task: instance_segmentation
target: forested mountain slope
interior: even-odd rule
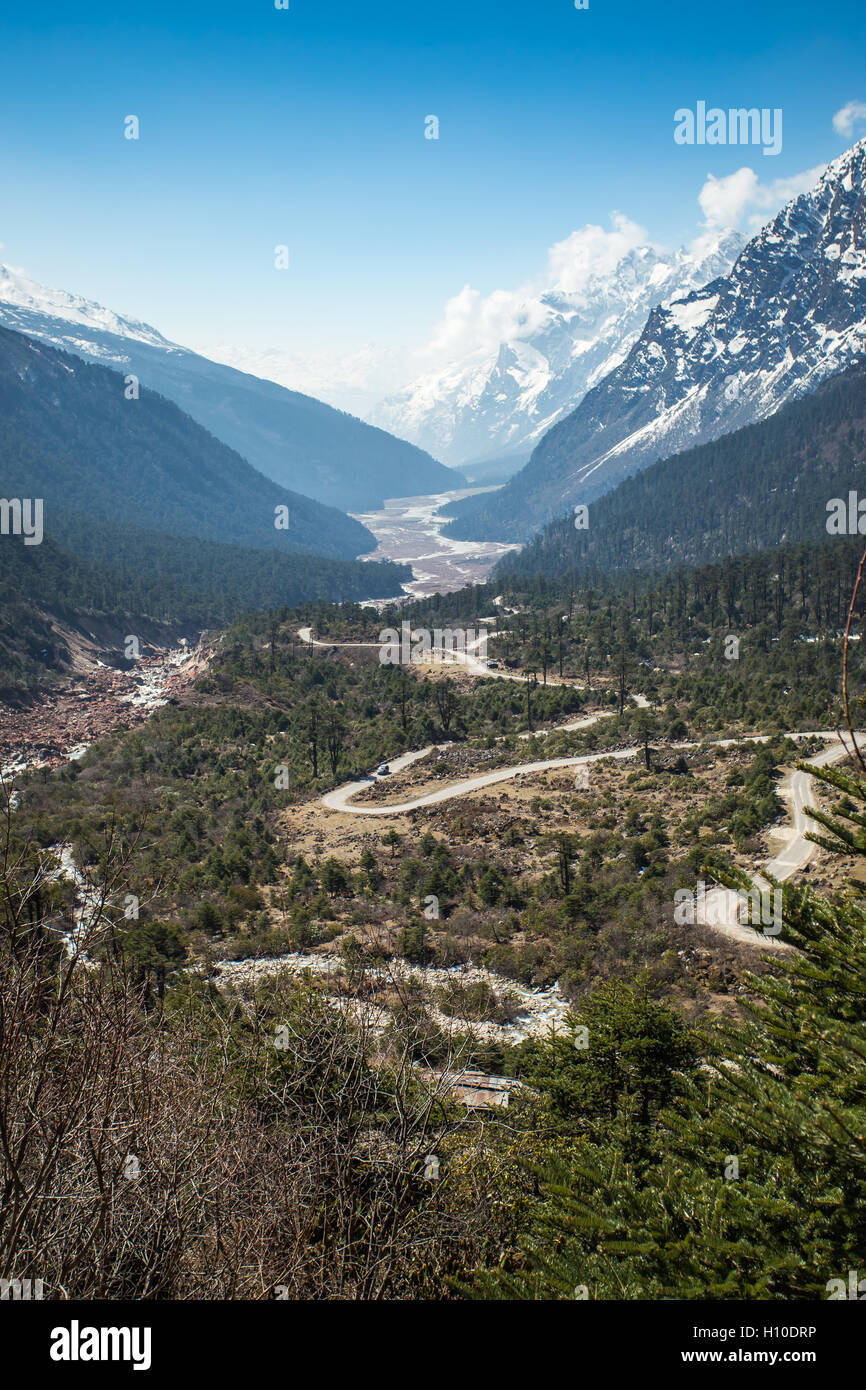
[[[725,555],[747,553],[786,542],[829,540],[827,502],[859,488],[866,501],[866,368],[851,367],[803,399],[785,406],[769,419],[654,464],[589,505],[587,529],[576,529],[571,513],[549,524],[521,553],[505,556],[496,569],[497,580],[597,570],[662,568],[670,565],[697,564]]]
[[[463,485],[463,479],[422,449],[309,396],[211,360],[165,339],[157,330],[76,296],[37,284],[20,272],[0,265],[0,324],[124,374],[136,374],[142,383],[172,401],[277,484],[344,511],[363,511],[379,509],[386,497],[444,491]]]
[[[464,539],[523,539],[573,505],[591,502],[623,479],[661,459],[770,416],[785,403],[804,396],[829,377],[865,358],[866,336],[866,141],[861,141],[829,165],[813,189],[794,199],[745,246],[729,274],[653,310],[628,357],[587,394],[576,410],[543,437],[525,468],[498,493],[460,501],[448,534]],[[699,499],[705,481],[699,473],[691,480],[690,496]]]
[[[6,497],[43,498],[46,529],[67,508],[115,524],[117,528],[144,527],[215,541],[292,553],[303,551],[350,559],[376,548],[372,534],[355,520],[275,484],[164,397],[142,387],[138,399],[128,399],[123,376],[0,327],[0,493]],[[288,507],[288,529],[275,528],[275,508]]]
[[[53,630],[56,623],[95,635],[107,624],[121,625],[118,632],[140,631],[142,623],[188,632],[224,626],[245,612],[323,600],[350,600],[394,597],[410,570],[404,566],[251,550],[190,538],[172,537],[133,528],[125,532],[120,546],[112,527],[71,512],[64,516],[58,537],[47,535],[39,546],[28,546],[18,537],[0,538],[0,699],[14,697],[40,683],[48,673],[64,669],[68,655],[64,639]],[[76,554],[63,544],[70,536],[77,539]]]

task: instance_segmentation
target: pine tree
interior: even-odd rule
[[[847,1281],[849,1270],[866,1273],[866,906],[850,891],[828,899],[807,887],[785,892],[784,936],[793,949],[779,959],[775,972],[747,979],[753,999],[744,1022],[717,1027],[704,1036],[704,1060],[686,1092],[657,1117],[642,1146],[633,1140],[641,1121],[636,1095],[622,1092],[616,1117],[603,1135],[586,1142],[583,1161],[566,1165],[554,1157],[539,1174],[544,1201],[511,1266],[482,1273],[471,1296],[507,1298],[826,1299],[832,1280]],[[866,854],[866,780],[831,769],[820,769],[820,779],[844,794],[834,814],[814,813],[827,833],[813,837],[829,847]]]

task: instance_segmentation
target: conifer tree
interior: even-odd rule
[[[752,999],[744,1022],[716,1027],[704,1035],[704,1061],[682,1093],[654,1120],[643,1144],[634,1144],[635,1127],[642,1125],[637,1097],[623,1089],[615,1119],[600,1136],[596,1126],[579,1163],[565,1164],[554,1156],[539,1176],[544,1197],[518,1258],[480,1276],[471,1296],[508,1298],[687,1299],[820,1299],[852,1270],[866,1273],[866,904],[851,890],[828,898],[805,886],[785,892],[783,936],[790,946],[771,973],[747,979]],[[815,774],[844,795],[833,814],[813,813],[826,832],[813,837],[828,847],[866,855],[866,780],[845,772],[824,768]]]

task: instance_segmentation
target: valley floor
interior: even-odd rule
[[[484,582],[501,555],[521,547],[509,543],[453,540],[442,535],[442,529],[448,520],[448,503],[492,489],[474,488],[432,495],[388,499],[381,511],[358,515],[356,519],[373,532],[378,542],[378,550],[364,559],[389,560],[412,565],[414,578],[404,586],[405,593],[417,598],[456,591],[469,585]]]

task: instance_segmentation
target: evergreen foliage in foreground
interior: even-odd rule
[[[748,980],[755,997],[744,1024],[720,1026],[704,1039],[704,1064],[689,1074],[680,1070],[667,1108],[648,1120],[640,1089],[618,1063],[620,1086],[615,1116],[606,1123],[586,1112],[587,1085],[575,1086],[571,1105],[588,1135],[579,1160],[553,1159],[537,1173],[544,1198],[534,1225],[522,1240],[522,1256],[481,1273],[469,1295],[478,1298],[559,1299],[821,1299],[848,1285],[849,1270],[863,1272],[866,1253],[866,905],[851,892],[830,900],[805,887],[785,894],[785,938],[797,949],[784,957],[777,972]],[[815,775],[844,793],[838,814],[818,817],[827,833],[814,837],[833,848],[866,853],[861,829],[852,842],[847,827],[866,824],[866,779],[823,769]],[[610,1034],[589,1022],[588,1059],[610,1075],[613,1066]],[[556,1109],[562,1114],[563,1095],[560,1075]]]

